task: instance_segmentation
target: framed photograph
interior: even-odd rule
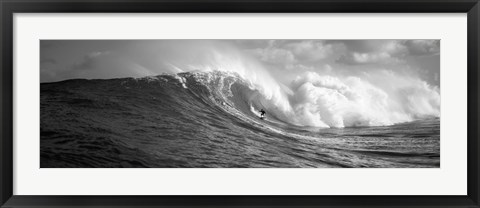
[[[160,0],[62,1],[50,0],[4,1],[0,2],[2,20],[1,91],[1,124],[0,207],[286,207],[479,207],[479,174],[478,113],[479,5],[477,0],[455,1],[371,1],[367,0],[321,1],[260,0],[256,1],[215,1],[206,0],[166,1]]]

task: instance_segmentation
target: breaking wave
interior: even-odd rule
[[[248,114],[257,114],[258,110],[262,108],[266,110],[270,116],[282,122],[299,126],[328,127],[377,126],[383,126],[412,121],[418,119],[440,116],[440,92],[438,87],[434,87],[421,80],[409,80],[405,77],[400,77],[390,73],[384,73],[382,82],[392,83],[385,87],[379,86],[359,77],[336,77],[309,72],[295,78],[287,89],[274,82],[264,83],[254,82],[234,72],[211,71],[209,72],[199,72],[181,73],[173,76],[183,88],[187,88],[190,82],[200,82],[207,85],[210,93],[218,96],[222,103],[237,107],[242,106],[242,109],[235,109],[245,114],[245,106],[248,106]],[[231,87],[233,83],[240,84],[243,88],[249,90],[236,95],[242,97],[232,97]],[[238,102],[244,102],[240,106]],[[212,87],[214,83],[218,85]]]
[[[41,84],[41,167],[439,167],[439,118],[427,119],[385,127],[339,128],[317,128],[322,127],[335,127],[387,125],[421,117],[438,115],[438,90],[420,82],[416,85],[394,86],[395,94],[359,78],[350,77],[342,78],[308,73],[295,79],[285,90],[277,85],[272,89],[248,80],[236,72],[218,71],[198,71],[138,78],[127,78],[103,80],[71,80]],[[259,108],[267,112],[266,119],[259,119]]]

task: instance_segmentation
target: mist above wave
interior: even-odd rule
[[[290,100],[291,105],[293,110],[294,122],[303,125],[327,127],[366,126],[373,126],[390,125],[403,122],[411,121],[418,118],[429,117],[438,117],[440,114],[440,93],[438,88],[430,86],[425,82],[417,79],[405,77],[386,72],[382,72],[375,75],[382,79],[382,83],[372,83],[368,80],[353,76],[347,77],[322,76],[312,72],[308,72],[294,79],[291,86],[294,93]]]

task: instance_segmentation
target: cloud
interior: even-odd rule
[[[364,41],[360,42],[358,41],[346,41],[344,42],[349,51],[337,59],[337,63],[340,63],[350,65],[375,64],[397,64],[405,62],[406,57],[411,56],[425,56],[438,55],[440,51],[439,42],[438,40],[380,40]]]
[[[266,62],[272,64],[291,64],[296,62],[296,60],[294,54],[290,51],[285,49],[272,47],[268,47],[270,48],[260,48],[245,50],[248,52],[259,58],[261,61]]]
[[[362,53],[353,52],[346,54],[347,55],[340,56],[337,62],[345,64],[353,65],[370,64],[392,64],[400,63],[404,62],[400,59],[393,56],[389,53],[388,52],[368,53]]]
[[[408,48],[403,41],[393,40],[392,41],[388,41],[381,45],[380,46],[379,51],[381,52],[385,52],[393,56],[399,57],[407,55],[409,50]]]
[[[408,40],[404,42],[406,43],[405,44],[408,48],[411,55],[423,56],[426,55],[438,55],[440,52],[440,41],[438,40]]]
[[[88,54],[87,54],[83,57],[82,61],[78,62],[73,65],[73,69],[78,70],[86,70],[95,68],[100,58],[103,56],[109,55],[111,53],[108,51],[104,51],[102,52],[98,51],[96,52],[92,52]]]
[[[324,44],[324,42],[323,41],[319,41],[307,40],[308,41],[304,41],[289,43],[285,45],[285,48],[290,49],[298,60],[312,62],[327,58],[328,56],[332,54],[334,45],[330,44]]]
[[[395,64],[402,63],[404,58],[408,53],[408,49],[401,41],[393,40],[388,40],[386,41],[383,40],[379,41],[364,41],[369,44],[359,45],[356,46],[358,51],[351,51],[338,58],[337,62],[351,65],[360,64]]]
[[[290,64],[285,66],[285,69],[295,71],[313,71],[315,68],[312,66],[307,66],[300,64]]]
[[[246,40],[236,41],[236,43],[242,45],[244,51],[252,55],[262,62],[273,65],[277,68],[290,70],[296,68],[310,68],[317,63],[319,63],[335,56],[337,52],[344,48],[343,44],[333,43],[328,43],[322,40],[252,40],[254,41]]]
[[[406,47],[399,42],[394,40],[390,41],[372,41],[378,44],[354,44],[354,50],[350,51],[343,55],[338,58],[337,62],[345,64],[353,65],[362,64],[389,64],[400,63],[401,59],[398,57],[403,57],[407,52]]]

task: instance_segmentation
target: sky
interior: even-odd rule
[[[140,77],[156,75],[163,73],[175,73],[194,70],[215,70],[220,67],[227,68],[239,67],[238,61],[244,67],[256,67],[261,68],[283,83],[291,82],[294,77],[306,72],[314,72],[320,74],[334,74],[340,76],[361,76],[378,71],[389,71],[399,75],[416,77],[433,86],[439,86],[440,70],[440,40],[435,40],[40,40],[40,76],[41,82],[53,82],[76,78],[97,79],[103,79],[129,77]]]

